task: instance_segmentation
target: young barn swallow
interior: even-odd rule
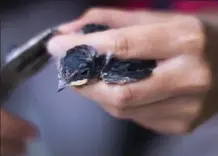
[[[119,85],[138,81],[144,79],[148,77],[152,74],[152,70],[156,67],[156,60],[132,60],[130,59],[126,60],[122,60],[115,57],[112,52],[105,55],[100,55],[97,50],[93,47],[88,45],[79,45],[67,50],[66,54],[58,63],[58,76],[59,80],[58,91],[62,90],[68,86],[76,86],[76,87],[84,85],[90,82],[95,79],[96,80],[102,80],[109,84],[119,84]],[[101,31],[105,31],[109,29],[109,27],[104,25],[92,24],[87,24],[80,30],[84,35]]]

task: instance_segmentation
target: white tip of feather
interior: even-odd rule
[[[112,58],[113,54],[111,51],[108,51],[106,55],[106,64],[108,64]]]

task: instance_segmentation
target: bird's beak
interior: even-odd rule
[[[59,80],[58,83],[58,92],[59,92],[65,89],[68,85],[65,81],[61,80]]]
[[[83,79],[85,80],[80,80],[73,82],[70,83],[70,86],[74,87],[75,86],[81,86],[87,83],[88,81],[88,79]]]

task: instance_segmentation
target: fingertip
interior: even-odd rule
[[[30,140],[28,139],[32,140],[38,137],[39,137],[40,133],[39,135],[39,130],[37,126],[33,123],[29,121],[20,120],[19,122],[17,119],[16,126],[17,127],[13,127],[17,129],[13,131],[16,132],[16,134],[14,133],[15,137],[22,138],[25,140],[27,139]]]
[[[48,42],[46,46],[47,48],[48,53],[49,53],[53,56],[57,57],[63,55],[61,52],[62,51],[61,46],[62,45],[58,43],[63,40],[60,40],[64,37],[60,36],[56,36],[52,38],[51,38]]]
[[[3,115],[5,116],[1,116],[1,132],[4,137],[9,138],[16,138],[25,139],[29,137],[33,138],[38,136],[39,134],[39,132],[37,128],[33,123],[26,121],[19,117],[4,111],[0,112],[5,114]]]
[[[49,53],[54,57],[60,58],[64,56],[65,55],[67,50],[74,47],[75,46],[83,44],[85,44],[96,47],[97,45],[97,48],[99,43],[102,39],[102,37],[98,35],[97,36],[95,35],[92,36],[88,35],[85,36],[81,34],[77,33],[70,33],[72,34],[63,35],[59,35],[52,38],[48,41],[46,46],[48,53]],[[96,40],[94,40],[92,39],[96,37]]]
[[[78,32],[81,27],[85,24],[85,21],[84,21],[80,19],[76,20],[62,24],[58,27],[58,31],[64,34],[70,34],[68,33]]]
[[[48,53],[49,53],[54,57],[60,58],[63,57],[68,49],[73,46],[72,43],[72,39],[68,37],[70,36],[68,35],[58,35],[60,36],[56,36],[49,40],[46,47],[47,47],[47,49]]]
[[[73,23],[71,22],[67,23],[65,23],[63,24],[58,27],[58,31],[62,33],[68,33],[74,31],[72,29]]]
[[[28,124],[30,124],[28,130],[27,128],[27,133],[26,133],[28,137],[28,138],[32,139],[32,138],[36,139],[35,138],[40,136],[40,134],[39,130],[36,125],[35,125],[31,123]]]

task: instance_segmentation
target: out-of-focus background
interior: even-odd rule
[[[11,112],[19,115],[32,122],[38,126],[40,130],[40,138],[32,143],[28,145],[28,152],[26,156],[120,156],[139,156],[143,155],[158,156],[213,156],[217,155],[218,151],[216,147],[218,143],[218,133],[217,118],[196,130],[196,132],[190,135],[181,137],[161,136],[147,130],[143,129],[139,126],[133,123],[126,121],[118,120],[112,117],[105,112],[95,103],[83,97],[69,89],[67,89],[57,94],[57,74],[55,65],[51,62],[40,72],[16,88],[9,100],[6,106]],[[94,6],[105,5],[109,6],[119,1],[105,0],[3,0],[0,5],[1,9],[1,61],[4,61],[5,54],[10,50],[13,45],[20,45],[39,32],[47,28],[76,18],[87,9]]]

